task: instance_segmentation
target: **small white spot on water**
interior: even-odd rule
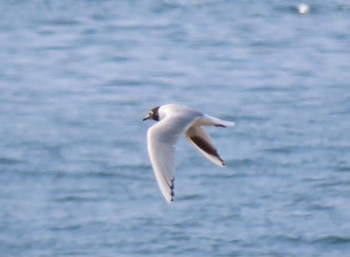
[[[306,14],[310,12],[310,6],[308,4],[304,3],[300,4],[299,3],[298,10],[301,15],[302,14]]]

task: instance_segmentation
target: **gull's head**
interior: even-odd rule
[[[149,112],[147,116],[144,119],[143,117],[143,121],[150,119],[152,119],[156,121],[159,121],[159,114],[158,109],[159,111],[160,106],[158,106],[153,108],[152,108]]]

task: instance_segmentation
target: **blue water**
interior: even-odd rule
[[[82,1],[16,1],[0,1],[0,256],[303,256],[348,256],[350,251],[350,5],[348,1],[310,1],[310,13],[298,13],[298,3],[291,1],[218,1],[214,0]],[[169,206],[162,197],[155,180],[147,154],[146,131],[153,123],[140,121],[153,106],[172,102],[186,104],[220,118],[235,121],[238,125],[230,129],[214,128],[209,130],[228,168],[222,169],[208,162],[183,139],[177,146],[177,168],[174,206]]]

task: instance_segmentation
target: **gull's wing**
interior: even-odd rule
[[[167,117],[156,124],[149,129],[147,134],[148,150],[155,176],[161,191],[166,200],[171,204],[173,202],[174,192],[175,159],[175,145],[179,137],[198,117],[198,115],[192,114],[182,116],[171,116]]]
[[[200,151],[205,157],[214,163],[222,167],[226,165],[219,155],[210,137],[201,126],[196,125],[198,126],[193,125],[187,130],[185,134],[187,139],[194,145],[196,149]]]

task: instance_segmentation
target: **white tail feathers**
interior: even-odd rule
[[[221,119],[208,115],[204,115],[202,119],[201,117],[198,122],[200,126],[201,125],[214,126],[223,127],[234,126],[235,124],[234,122],[221,120]]]

